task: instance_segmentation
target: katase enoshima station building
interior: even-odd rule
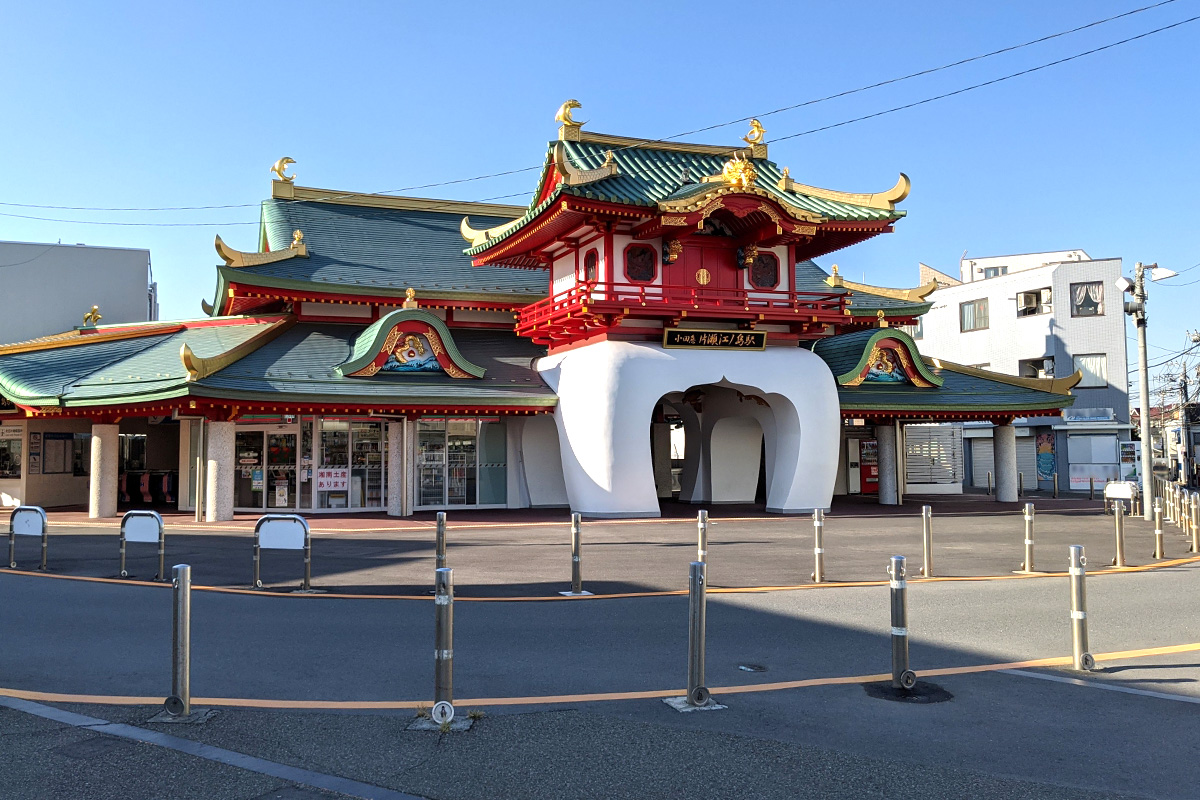
[[[257,249],[237,251],[217,237],[217,292],[198,320],[121,325],[86,324],[62,334],[0,347],[0,392],[8,403],[0,424],[0,493],[7,504],[89,505],[91,517],[112,517],[124,506],[158,503],[193,509],[198,495],[207,521],[227,520],[236,512],[384,511],[399,516],[425,509],[567,507],[591,517],[658,516],[664,499],[698,504],[759,503],[769,512],[802,513],[829,507],[835,492],[877,491],[881,503],[896,503],[906,490],[961,491],[961,486],[910,476],[914,452],[934,466],[946,458],[921,424],[962,420],[993,421],[998,498],[1018,499],[1014,419],[1060,414],[1077,379],[1037,380],[1000,375],[923,356],[906,331],[930,306],[924,298],[937,286],[890,290],[851,282],[813,260],[894,229],[910,184],[905,175],[887,192],[847,193],[802,184],[770,158],[760,124],[735,146],[650,141],[585,131],[564,103],[529,207],[370,195],[302,187],[277,163],[270,198],[263,202]]]

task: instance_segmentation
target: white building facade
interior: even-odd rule
[[[1122,294],[1114,285],[1122,273],[1121,259],[1092,259],[1083,249],[1042,253],[962,259],[958,279],[938,273],[939,289],[929,296],[934,305],[912,332],[926,355],[1019,378],[1065,378],[1079,371],[1083,377],[1072,391],[1077,400],[1064,416],[1016,422],[1018,463],[1025,488],[1052,489],[1056,474],[1060,488],[1081,491],[1127,475],[1130,433],[1125,322]],[[986,487],[994,456],[992,425],[967,423],[963,429],[966,483],[972,487]]]

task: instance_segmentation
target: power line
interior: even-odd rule
[[[771,142],[778,142],[829,130],[919,106],[996,84],[1062,64],[1109,49],[1200,20],[1199,15],[1115,42],[1034,67],[932,97],[898,106],[882,111],[776,138]]]
[[[617,151],[645,147],[720,128],[809,106],[917,78],[1025,48],[1173,3],[1178,0],[1163,0],[1155,3],[1021,43],[949,63],[760,113],[694,129],[658,139],[644,139]],[[771,141],[783,141],[869,119],[960,94],[1034,72],[1123,44],[1194,21],[1200,17],[1193,18],[1034,68],[930,98],[839,123],[777,138]],[[196,206],[151,207],[80,207],[0,202],[0,206],[57,210],[127,212],[169,212],[191,210],[211,210],[255,207],[257,203]],[[454,185],[541,170],[543,164],[476,176],[380,191],[373,194],[389,194]],[[47,221],[70,221],[6,214],[6,216]],[[329,199],[353,196],[359,193],[333,195]],[[160,223],[171,226],[185,226],[193,223]],[[320,202],[320,200],[294,200],[289,202]],[[194,223],[202,226],[217,225],[223,223]],[[112,224],[139,225],[144,223],[108,223]]]

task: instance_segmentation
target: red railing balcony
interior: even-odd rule
[[[614,318],[673,318],[808,323],[837,323],[843,321],[846,304],[845,295],[838,293],[776,291],[619,282],[594,281],[578,285],[526,307],[519,312],[516,332],[543,342],[587,336],[589,331],[612,326]]]

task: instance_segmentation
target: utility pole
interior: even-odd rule
[[[1183,485],[1190,488],[1191,482],[1191,444],[1189,436],[1188,413],[1189,397],[1188,386],[1189,380],[1185,366],[1181,371],[1180,379],[1181,409],[1180,423],[1181,427],[1181,443],[1179,455],[1180,459],[1180,475]]]
[[[1140,261],[1135,264],[1135,276],[1132,286],[1126,278],[1118,280],[1118,287],[1124,292],[1132,290],[1134,300],[1124,302],[1124,312],[1134,318],[1137,331],[1139,370],[1139,390],[1141,407],[1140,424],[1142,476],[1143,517],[1149,522],[1152,518],[1152,505],[1148,500],[1152,495],[1153,460],[1150,429],[1150,399],[1147,353],[1147,316],[1146,307],[1147,299],[1145,274],[1148,269],[1153,269],[1157,264],[1144,266]]]

